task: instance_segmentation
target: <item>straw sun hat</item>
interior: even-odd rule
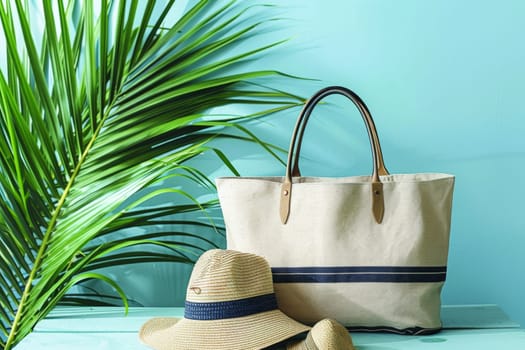
[[[305,340],[290,342],[285,349],[289,350],[355,350],[352,340],[346,328],[334,320],[330,319],[323,319],[315,324],[308,334]]]
[[[256,255],[228,250],[215,249],[204,253],[195,265],[187,289],[184,318],[155,318],[148,321],[141,328],[139,336],[144,343],[156,350],[165,350],[192,349],[209,350],[261,349],[278,343],[309,330],[310,328],[288,317],[278,309],[273,287],[271,270],[265,259]]]

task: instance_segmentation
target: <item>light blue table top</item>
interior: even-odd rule
[[[62,307],[56,309],[36,326],[33,333],[28,336],[17,346],[16,350],[67,350],[71,349],[80,350],[94,349],[101,350],[145,350],[149,348],[140,343],[137,336],[138,331],[142,324],[150,318],[159,316],[182,317],[183,308],[131,308],[125,317],[122,308],[104,307]],[[439,350],[443,349],[510,350],[518,350],[525,349],[525,330],[510,320],[496,305],[467,305],[463,306],[443,306],[442,317],[445,329],[436,335],[426,336],[404,336],[389,334],[352,333],[352,337],[357,350],[397,350],[426,349]]]

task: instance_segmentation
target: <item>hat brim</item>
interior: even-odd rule
[[[310,331],[305,339],[300,340],[292,342],[291,342],[286,346],[286,350],[320,350],[315,343],[315,342],[312,338],[311,331]]]
[[[307,331],[311,328],[298,322],[297,322],[278,310],[274,310],[243,317],[218,320],[198,320],[171,318],[153,318],[144,324],[139,333],[139,338],[147,345],[156,350],[202,349],[217,350],[235,350],[258,349],[270,346]]]
[[[331,319],[323,319],[314,325],[314,326],[307,335],[306,339],[288,344],[286,349],[289,350],[355,350],[352,339],[347,330],[347,329],[336,321]]]

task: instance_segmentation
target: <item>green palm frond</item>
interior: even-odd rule
[[[303,101],[293,94],[264,87],[257,82],[259,78],[285,76],[273,70],[246,70],[242,64],[278,43],[239,52],[238,44],[256,35],[264,20],[258,20],[253,10],[232,2],[199,1],[173,24],[166,25],[175,1],[167,1],[162,8],[154,1],[100,1],[100,8],[94,8],[91,1],[42,1],[44,28],[40,31],[31,26],[37,16],[21,0],[0,1],[0,18],[6,45],[6,64],[0,75],[0,343],[6,350],[11,349],[63,298],[72,286],[85,280],[98,279],[112,286],[126,303],[125,292],[112,280],[97,271],[104,267],[141,262],[158,261],[193,262],[199,250],[214,244],[198,232],[205,229],[216,229],[213,220],[205,215],[208,210],[217,206],[217,200],[201,201],[182,187],[167,187],[164,180],[178,177],[214,192],[214,184],[200,171],[187,162],[206,152],[214,154],[232,170],[236,170],[222,151],[211,146],[210,141],[221,137],[253,141],[272,152],[270,147],[239,124],[244,118],[234,116],[210,117],[207,113],[214,108],[237,103],[260,105],[253,118],[298,105]],[[136,227],[157,229],[125,238],[115,234]],[[147,206],[148,200],[169,195],[173,202],[157,206]],[[202,212],[203,219],[176,219],[174,214]],[[69,295],[67,302],[82,300],[82,295]],[[188,230],[173,230],[172,227],[192,227]]]

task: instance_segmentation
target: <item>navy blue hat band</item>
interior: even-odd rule
[[[253,297],[238,300],[215,302],[196,302],[186,301],[184,317],[187,319],[198,320],[216,320],[234,318],[247,316],[263,312],[275,310],[278,308],[276,299],[274,293]]]

